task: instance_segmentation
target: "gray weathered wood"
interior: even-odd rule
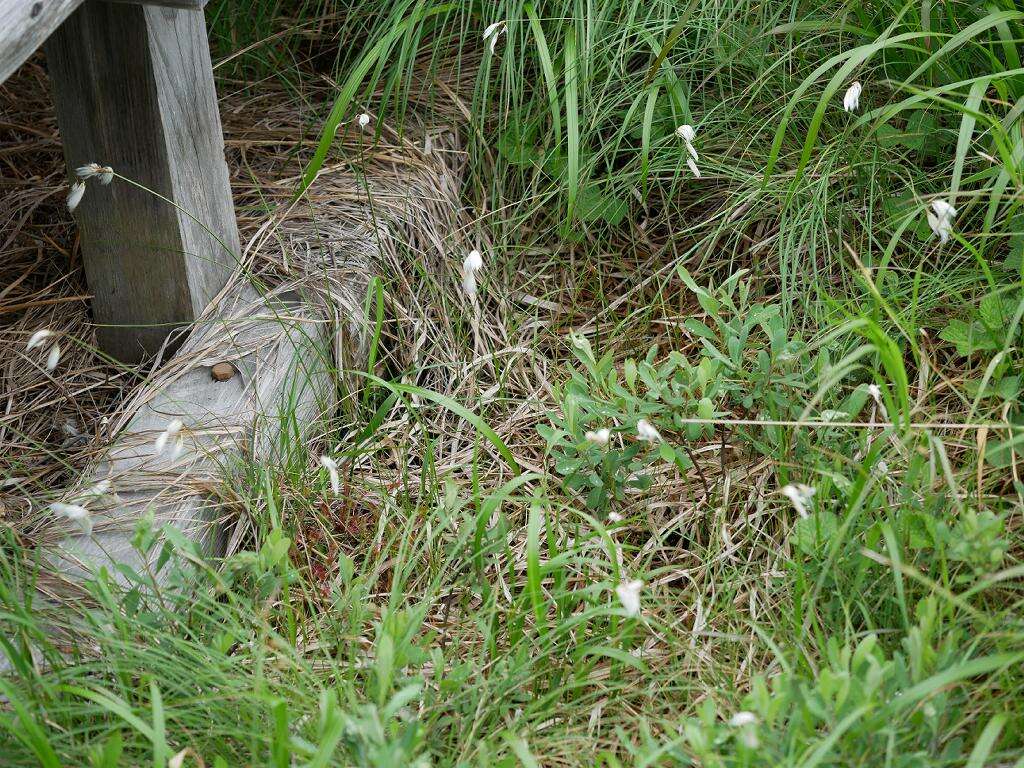
[[[84,0],[0,0],[0,83],[7,79],[60,25]]]
[[[327,223],[279,230],[274,237],[289,254],[299,278],[263,295],[242,278],[232,283],[202,317],[176,355],[126,401],[110,423],[116,437],[86,469],[76,488],[69,490],[65,500],[75,502],[83,491],[104,480],[110,483],[110,495],[86,501],[95,525],[91,536],[76,533],[61,539],[44,557],[49,566],[40,578],[41,589],[52,596],[66,595],[86,572],[123,563],[137,571],[148,565],[132,545],[133,530],[143,514],[151,510],[158,526],[172,525],[198,543],[203,554],[219,554],[220,500],[213,492],[247,458],[265,466],[285,462],[284,451],[305,451],[303,438],[336,410],[339,392],[337,370],[363,370],[367,364],[369,344],[362,306],[379,242],[368,228],[347,228]],[[182,420],[184,449],[177,458],[155,452],[156,437],[175,418]],[[228,362],[236,372],[224,382],[211,375],[213,366]],[[342,388],[357,386],[358,378],[342,378]]]
[[[108,0],[112,2],[127,4],[148,5],[187,9],[203,9],[209,0]]]
[[[91,162],[107,165],[136,184],[118,179],[106,187],[91,179],[75,215],[80,225],[87,282],[94,295],[93,309],[100,347],[120,360],[135,361],[158,350],[173,327],[193,321],[227,280],[240,250],[227,172],[203,12],[92,1],[78,8],[47,41],[46,52],[56,98],[57,116],[69,170]]]

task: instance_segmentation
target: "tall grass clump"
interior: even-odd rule
[[[1,682],[0,751],[10,765],[715,766],[1024,766],[1024,670],[1021,340],[1024,315],[1024,11],[1014,1],[936,2],[534,0],[483,5],[463,2],[277,3],[239,19],[230,0],[207,9],[225,78],[258,93],[260,78],[279,78],[309,110],[308,133],[294,138],[291,201],[315,193],[318,173],[357,159],[339,149],[337,136],[360,112],[422,145],[424,125],[458,130],[464,161],[462,197],[473,223],[457,235],[482,253],[469,296],[457,277],[467,253],[410,243],[407,268],[380,275],[366,310],[382,347],[351,406],[283,465],[250,463],[220,489],[230,511],[248,522],[237,552],[211,561],[180,536],[141,520],[134,541],[171,575],[98,573],[76,611],[40,600],[36,558],[10,534],[0,552],[0,621],[10,670]],[[341,493],[316,458],[334,456]],[[860,103],[844,110],[844,97],[856,81]],[[451,272],[439,277],[424,266],[436,258]]]

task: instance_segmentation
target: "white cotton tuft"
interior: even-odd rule
[[[81,201],[85,191],[85,184],[82,182],[76,182],[71,187],[67,199],[67,205],[69,212],[74,212]]]
[[[843,98],[843,107],[846,112],[851,112],[856,111],[859,107],[859,100],[862,90],[862,84],[858,81],[854,81],[846,91]]]
[[[698,167],[691,156],[687,160],[687,164],[691,172],[695,178],[699,179],[701,178],[701,174]]]
[[[77,524],[86,535],[90,535],[92,531],[92,521],[88,510],[83,505],[55,502],[49,505],[49,509],[55,514],[66,518]]]
[[[340,479],[337,461],[326,455],[319,456],[319,462],[322,467],[328,471],[332,491],[335,496],[339,495],[340,491]]]
[[[48,329],[40,329],[31,335],[25,350],[30,351],[38,347],[42,346],[44,340],[54,333]]]
[[[637,424],[637,432],[638,438],[642,441],[653,443],[661,440],[661,436],[657,429],[645,419],[640,419]]]
[[[758,723],[758,719],[754,713],[747,711],[741,711],[734,714],[729,721],[729,725],[732,727],[742,727],[750,725],[755,725]]]
[[[678,126],[675,132],[679,137],[689,144],[692,143],[695,137],[695,129],[690,124],[684,124],[679,126]]]
[[[640,615],[641,610],[640,594],[645,582],[638,580],[625,580],[615,587],[615,592],[627,615],[635,617]]]
[[[610,428],[602,428],[595,431],[587,431],[584,436],[586,440],[597,445],[602,446],[607,445],[610,439],[611,433]]]
[[[483,265],[483,260],[482,255],[479,251],[474,249],[467,256],[462,265],[462,282],[463,288],[468,297],[472,299],[476,297],[477,287],[476,273],[482,269]]]
[[[169,422],[157,438],[155,442],[155,451],[157,455],[164,454],[169,445],[170,446],[169,457],[172,460],[176,459],[181,453],[184,447],[183,438],[180,433],[184,423],[179,419],[175,418]]]
[[[953,217],[957,215],[957,211],[948,201],[941,199],[936,199],[931,202],[931,210],[926,211],[928,223],[933,233],[939,238],[941,243],[945,244],[949,240],[952,229]]]
[[[500,36],[506,32],[506,22],[502,20],[492,23],[485,28],[483,35],[483,40],[490,43],[490,51],[492,54],[495,52],[497,43]]]
[[[365,113],[361,113],[357,118],[357,123],[360,128],[366,128],[369,124],[371,120],[369,114]]]
[[[813,497],[816,493],[816,488],[803,484],[789,484],[780,489],[780,493],[787,497],[801,518],[806,518],[809,516],[808,507]]]
[[[46,370],[51,373],[57,366],[59,362],[61,354],[61,348],[59,344],[55,342],[52,346],[47,357],[46,366]]]

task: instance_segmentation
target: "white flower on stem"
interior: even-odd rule
[[[638,438],[642,441],[653,443],[658,442],[662,439],[660,434],[656,428],[645,419],[640,419],[637,424],[637,432]]]
[[[751,725],[755,725],[758,723],[758,719],[754,713],[747,711],[741,711],[734,714],[729,721],[729,726],[736,728]]]
[[[677,127],[675,132],[678,137],[683,140],[688,153],[687,163],[688,167],[695,178],[701,178],[701,174],[695,161],[699,160],[699,155],[693,144],[695,136],[695,130],[692,125],[685,124]]]
[[[495,51],[499,36],[506,32],[506,22],[503,20],[492,23],[485,28],[483,35],[483,42],[490,42],[490,51],[493,55]]]
[[[936,199],[931,202],[931,210],[927,212],[927,217],[928,223],[933,233],[939,237],[941,243],[946,243],[949,239],[952,228],[953,219],[957,214],[957,210],[947,201],[943,199]]]
[[[848,88],[845,93],[843,99],[843,103],[844,111],[849,112],[856,111],[859,107],[859,100],[862,90],[862,84],[858,81],[854,81]]]
[[[49,329],[42,329],[35,332],[30,338],[26,346],[27,351],[45,347],[47,339],[54,335]],[[54,342],[50,347],[45,366],[47,371],[51,372],[55,369],[59,362],[61,354],[61,349],[59,343]]]
[[[181,420],[176,418],[169,422],[157,438],[155,442],[155,453],[162,456],[170,445],[168,455],[171,460],[176,459],[182,452],[184,448],[184,441],[181,432],[183,425]]]
[[[586,440],[599,446],[606,446],[610,440],[611,432],[609,428],[602,428],[595,431],[588,431],[584,434]]]
[[[51,373],[57,366],[59,362],[61,354],[60,344],[55,342],[52,346],[47,357],[46,366],[46,370]]]
[[[40,329],[31,336],[27,344],[26,349],[29,351],[42,346],[45,339],[54,334],[50,329]]]
[[[873,383],[868,385],[867,390],[869,394],[877,405],[881,405],[882,404],[880,387],[876,384]]]
[[[808,507],[812,499],[816,492],[816,488],[803,484],[789,484],[780,489],[780,493],[787,497],[801,518],[808,518]]]
[[[690,124],[684,124],[677,127],[675,133],[688,144],[692,143],[695,137],[695,129]]]
[[[462,268],[463,287],[465,292],[470,299],[475,299],[477,288],[476,273],[482,269],[483,265],[482,255],[479,251],[474,249],[467,256],[463,263]]]
[[[67,199],[67,205],[69,212],[74,212],[81,201],[85,191],[85,186],[84,182],[75,182],[71,187]]]
[[[337,461],[326,455],[322,455],[319,459],[320,465],[328,471],[332,491],[335,496],[339,495],[340,491],[340,479]]]
[[[625,580],[615,587],[616,594],[625,611],[628,616],[639,616],[641,612],[640,594],[645,582],[639,580]]]
[[[114,173],[113,169],[109,166],[101,166],[96,163],[90,163],[77,168],[75,172],[79,179],[84,181],[90,178],[97,177],[102,185],[107,185],[112,181]]]
[[[66,518],[77,524],[86,535],[90,535],[92,531],[92,520],[89,512],[83,505],[55,502],[49,505],[49,509],[55,514]]]
[[[371,119],[368,113],[361,113],[357,118],[357,124],[361,129],[365,129],[369,124]]]
[[[757,734],[756,727],[758,723],[758,719],[754,713],[747,711],[742,711],[734,714],[729,721],[729,725],[734,728],[741,729],[739,736],[742,742],[750,749],[756,749],[759,745],[759,740]]]

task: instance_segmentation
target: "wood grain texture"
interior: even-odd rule
[[[7,79],[61,24],[84,0],[0,0],[0,83]]]
[[[321,311],[291,296],[261,297],[249,286],[230,290],[222,300],[216,320],[189,341],[160,374],[171,379],[158,387],[143,388],[143,396],[109,448],[84,474],[84,487],[104,479],[110,482],[117,495],[91,504],[95,527],[92,536],[71,535],[46,557],[50,573],[42,589],[52,595],[67,594],[85,573],[103,565],[124,564],[138,571],[148,564],[132,544],[134,527],[147,511],[154,513],[157,526],[172,525],[197,543],[205,555],[222,552],[220,500],[212,493],[247,455],[259,462],[283,462],[286,447],[337,406],[337,393],[329,334]],[[174,418],[181,418],[184,449],[178,457],[156,453],[153,442]],[[237,372],[225,382],[211,378],[211,366],[229,360]],[[113,571],[114,578],[124,583],[124,577]]]
[[[56,100],[58,122],[69,170],[92,161],[108,166],[137,185],[118,179],[106,187],[91,181],[75,215],[81,230],[86,279],[94,295],[93,311],[100,348],[119,359],[133,362],[157,351],[174,327],[193,321],[225,283],[235,265],[240,249],[231,196],[203,12],[118,4],[91,0],[73,13],[45,44]]]
[[[209,0],[108,0],[111,2],[127,4],[161,6],[166,7],[186,9],[203,9]]]

